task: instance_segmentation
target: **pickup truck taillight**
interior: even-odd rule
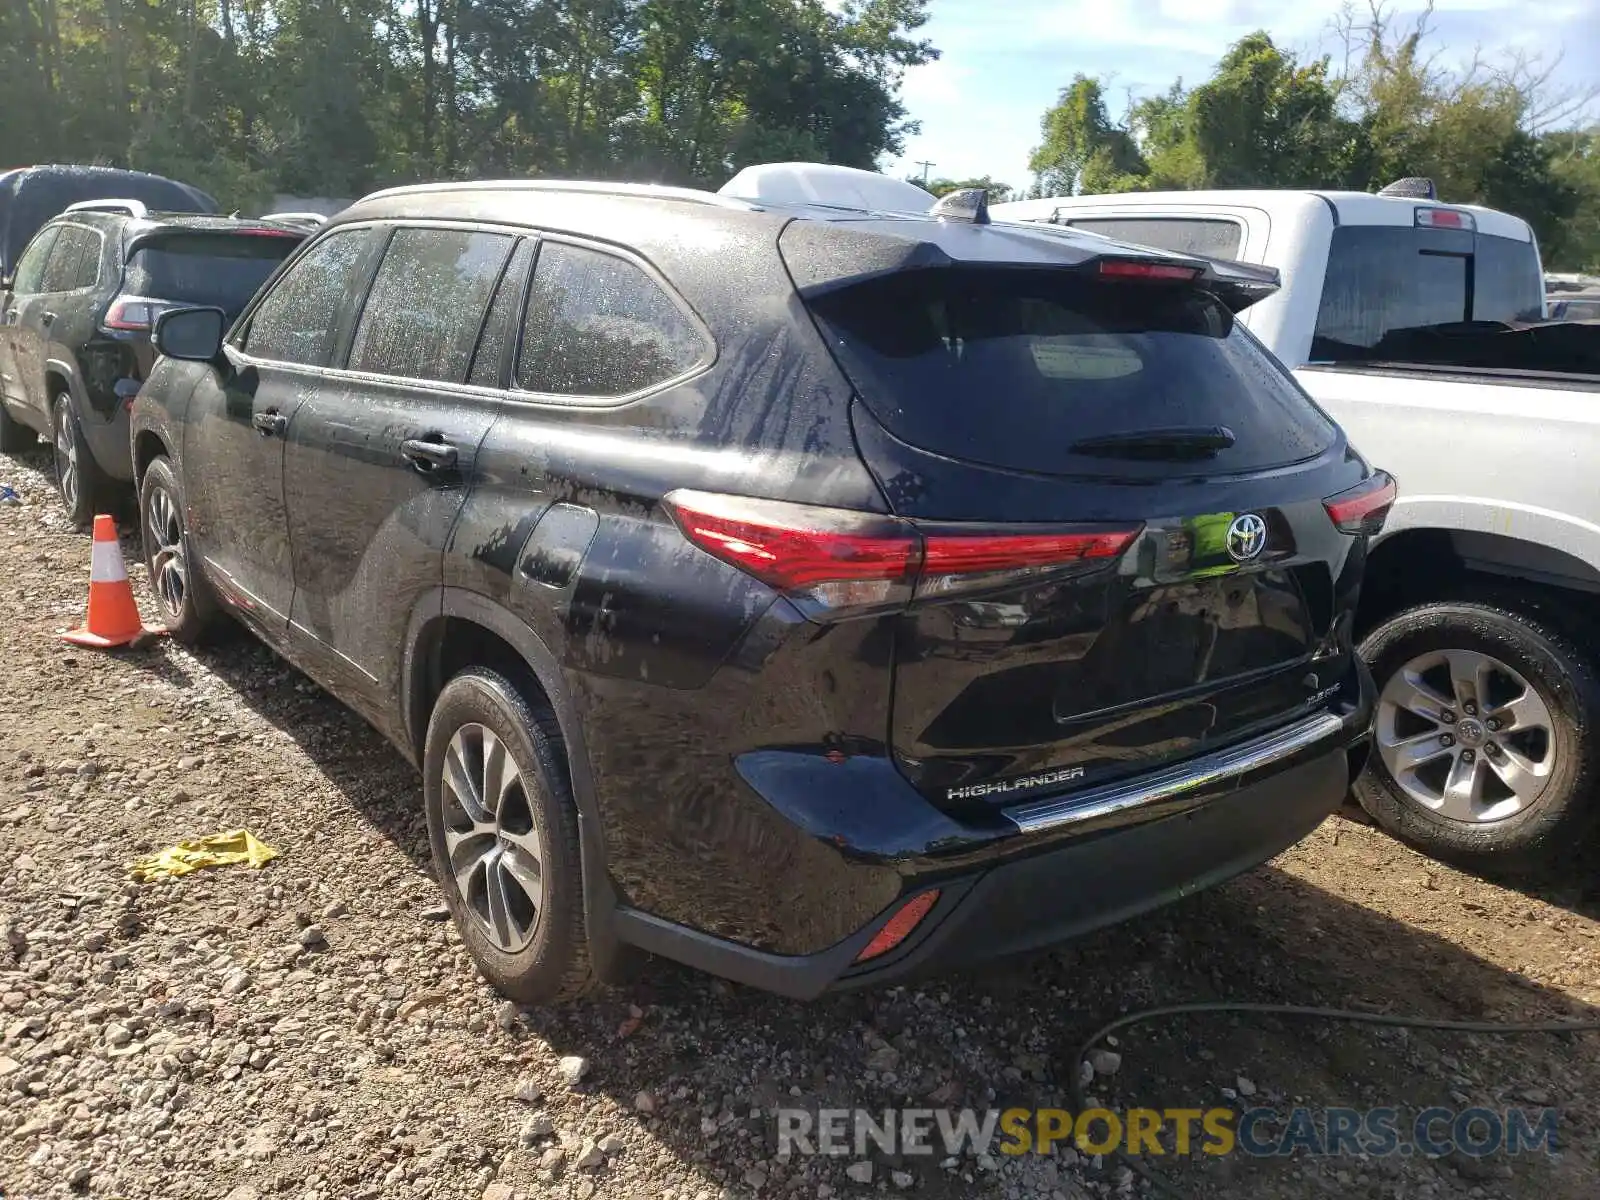
[[[1335,526],[1345,533],[1373,535],[1380,531],[1384,521],[1397,496],[1397,483],[1387,472],[1378,471],[1355,487],[1324,500],[1324,507]]]

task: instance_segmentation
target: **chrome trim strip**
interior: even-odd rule
[[[1296,724],[1242,744],[1212,753],[1139,779],[1098,787],[1002,810],[1023,833],[1033,833],[1092,822],[1136,808],[1172,800],[1243,775],[1293,755],[1339,733],[1346,722],[1334,713],[1324,712]]]

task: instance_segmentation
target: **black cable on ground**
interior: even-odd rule
[[[1130,1026],[1162,1018],[1200,1014],[1239,1013],[1315,1019],[1413,1029],[1482,1034],[1497,1036],[1600,1032],[1600,1019],[1583,1021],[1516,1023],[1457,1021],[1391,1015],[1354,1010],[1267,1003],[1233,1002],[1204,1002],[1158,1007],[1125,1015],[1099,1028],[1081,1045],[1072,1063],[1070,1093],[1075,1113],[1085,1109],[1082,1064],[1091,1050],[1110,1034]],[[1186,1194],[1119,1146],[1112,1155],[1151,1185],[1154,1191],[1173,1200],[1188,1200]]]

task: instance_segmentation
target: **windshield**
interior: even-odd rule
[[[904,441],[953,457],[1036,473],[1151,476],[1256,470],[1306,460],[1330,446],[1335,430],[1294,381],[1243,329],[1218,299],[1188,287],[1092,281],[1063,271],[961,268],[902,272],[815,299],[812,305],[867,408]],[[1089,449],[1097,442],[1223,427],[1232,441],[1202,462],[1110,462]]]
[[[1406,359],[1416,334],[1469,322],[1513,323],[1541,320],[1544,287],[1534,243],[1466,231],[1395,226],[1342,226],[1334,230],[1311,354],[1312,361],[1340,362]]]
[[[235,319],[260,286],[303,239],[293,234],[239,234],[184,234],[170,236],[141,247],[128,262],[125,290],[137,296],[219,307]]]

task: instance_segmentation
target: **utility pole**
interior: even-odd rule
[[[922,166],[922,186],[927,187],[929,171],[935,163],[931,161],[917,161],[914,165]]]

